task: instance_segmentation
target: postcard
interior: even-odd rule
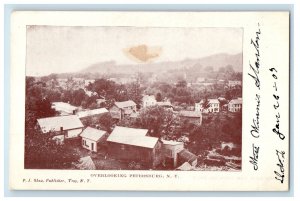
[[[14,190],[132,190],[155,191],[289,191],[289,12],[125,12],[99,11],[95,12],[81,11],[16,11],[11,14],[10,123],[10,159],[9,170],[10,188]]]

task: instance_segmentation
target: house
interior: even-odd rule
[[[80,136],[82,139],[82,146],[87,149],[91,151],[96,152],[98,151],[101,145],[100,144],[104,142],[106,135],[107,137],[107,133],[108,132],[104,131],[89,127],[85,128],[87,129],[82,130],[84,131],[80,134]]]
[[[232,99],[228,104],[228,111],[233,112],[238,112],[242,110],[242,98],[238,98],[236,99]]]
[[[109,111],[111,114],[112,118],[120,120],[127,116],[129,116],[133,113],[136,112],[136,103],[131,100],[127,100],[129,101],[117,102],[115,102],[113,106],[109,109]]]
[[[142,100],[142,104],[143,108],[156,105],[157,102],[154,95],[147,95],[143,96]]]
[[[195,103],[195,111],[199,111],[205,113],[216,113],[220,111],[220,103],[218,99],[209,99],[207,100],[208,102],[208,108],[204,109],[204,100],[202,100],[198,103]]]
[[[79,135],[82,131],[84,126],[78,117],[79,116],[74,115],[70,115],[68,116],[60,116],[44,118],[37,119],[37,122],[40,129],[43,134],[47,134],[50,133],[56,135],[64,136],[65,140],[67,138],[75,138],[79,136]]]
[[[61,115],[74,115],[76,112],[78,108],[77,107],[72,105],[68,103],[62,102],[52,102],[52,104],[51,108],[53,109]]]
[[[186,149],[181,150],[178,154],[178,158],[179,164],[184,164],[182,163],[188,162],[190,165],[195,167],[197,164],[197,156],[194,154],[190,152]]]
[[[116,159],[125,161],[129,163],[133,161],[140,163],[147,167],[153,168],[160,164],[162,159],[161,150],[161,144],[158,139],[159,138],[147,136],[148,130],[146,129],[141,129],[122,127],[116,126],[112,132],[107,139],[108,151],[112,157]]]
[[[199,111],[193,111],[181,110],[179,113],[180,120],[183,122],[187,120],[189,122],[194,123],[200,125],[202,124],[202,113]]]
[[[242,81],[238,80],[229,80],[228,83],[229,88],[230,87],[241,86],[242,85]]]
[[[161,140],[162,144],[162,151],[164,160],[163,161],[164,165],[167,167],[173,168],[178,166],[178,153],[184,149],[184,144],[185,143],[181,142],[166,140]]]

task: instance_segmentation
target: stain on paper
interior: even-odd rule
[[[151,47],[144,44],[141,45],[135,46],[134,46],[123,50],[124,54],[130,59],[136,62],[141,63],[148,63],[154,60],[160,56],[162,51],[162,48],[157,46],[153,46]]]

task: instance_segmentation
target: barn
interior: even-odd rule
[[[104,131],[89,127],[87,127],[80,135],[80,136],[82,139],[82,145],[84,148],[94,152],[98,152],[99,148],[100,150],[101,143],[104,143],[107,133],[108,132]]]
[[[146,129],[141,129],[122,127],[117,126],[115,128],[107,139],[108,150],[110,154],[110,156],[116,159],[125,161],[129,163],[133,161],[141,164],[146,167],[153,168],[160,164],[162,159],[161,148],[161,144],[158,139],[158,138],[147,136],[148,130]]]
[[[64,138],[77,138],[82,131],[84,127],[82,123],[76,115],[69,115],[67,116],[59,116],[43,118],[37,119],[37,121],[38,125],[41,130],[41,133],[46,134],[52,133],[51,134],[64,136]]]

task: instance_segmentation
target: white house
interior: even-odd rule
[[[208,99],[208,108],[204,109],[203,104],[204,104],[204,100],[202,100],[198,103],[195,103],[195,111],[199,111],[205,113],[216,113],[220,111],[220,103],[218,99]]]
[[[143,97],[142,102],[143,108],[156,105],[157,102],[154,95],[146,95],[144,96]]]
[[[76,115],[71,115],[67,116],[60,116],[44,118],[37,119],[37,121],[42,133],[45,134],[51,133],[55,135],[65,136],[63,137],[65,138],[73,138],[78,137],[81,132],[82,132],[83,128],[84,127],[82,123]]]
[[[105,137],[107,134],[107,132],[102,130],[94,129],[96,128],[87,127],[80,135],[81,138],[82,136],[82,146],[87,149],[92,151],[97,152],[99,148],[100,143],[104,141]]]
[[[238,112],[242,110],[242,98],[238,98],[236,99],[232,99],[228,104],[228,111],[233,112]]]

